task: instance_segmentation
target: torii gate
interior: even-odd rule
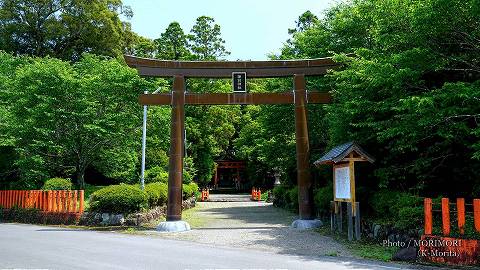
[[[172,109],[171,118],[171,141],[169,159],[168,196],[166,223],[159,225],[159,230],[174,231],[189,230],[189,225],[185,223],[180,223],[182,210],[182,193],[184,134],[184,105],[191,105],[285,104],[295,104],[295,120],[298,196],[300,221],[314,220],[312,184],[309,167],[309,146],[306,103],[329,103],[331,99],[330,93],[312,92],[307,92],[306,87],[305,76],[326,74],[327,70],[341,66],[330,58],[302,60],[246,61],[172,61],[141,58],[125,55],[124,57],[128,65],[137,69],[140,76],[165,77],[174,77],[172,93],[166,94],[141,94],[139,100],[142,105],[171,105]],[[186,92],[185,78],[232,78],[232,72],[246,72],[247,78],[261,78],[284,77],[292,76],[294,80],[294,92],[272,93],[190,93]]]

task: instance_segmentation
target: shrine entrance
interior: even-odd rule
[[[246,162],[244,161],[220,160],[216,160],[215,172],[213,178],[210,184],[210,186],[213,190],[218,191],[224,190],[245,191],[247,187],[246,184],[246,178],[244,173],[246,166]]]
[[[166,220],[173,223],[158,226],[170,227],[177,231],[189,229],[189,225],[185,224],[184,229],[179,229],[175,221],[180,221],[182,212],[182,184],[183,174],[185,105],[212,105],[269,104],[294,104],[296,148],[298,195],[300,221],[315,219],[313,208],[313,185],[310,174],[310,162],[307,120],[307,103],[321,103],[325,104],[331,102],[331,94],[321,92],[307,91],[305,77],[323,75],[329,70],[341,66],[330,58],[302,60],[246,61],[171,61],[124,56],[127,64],[137,69],[140,76],[163,77],[173,77],[173,88],[170,94],[141,94],[139,100],[142,105],[170,105],[172,109],[171,118],[171,143],[169,157],[168,199]],[[293,89],[288,89],[284,92],[254,93],[244,92],[220,93],[191,93],[186,90],[186,78],[232,78],[234,73],[243,73],[245,78],[258,78],[289,77],[293,78]],[[245,80],[242,86],[246,84]]]

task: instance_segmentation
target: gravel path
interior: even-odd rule
[[[184,212],[184,219],[191,224],[193,230],[186,232],[173,234],[165,233],[158,233],[163,237],[223,246],[250,248],[282,254],[310,256],[351,256],[347,249],[332,239],[312,231],[300,231],[289,228],[290,223],[297,217],[286,211],[276,208],[270,203],[258,202],[200,202],[196,207]]]

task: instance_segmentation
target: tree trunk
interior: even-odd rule
[[[85,185],[84,178],[85,168],[81,168],[77,167],[77,173],[76,171],[77,177],[77,185],[79,189],[84,189]]]

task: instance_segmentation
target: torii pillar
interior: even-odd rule
[[[305,77],[302,73],[302,75],[294,74],[294,89],[295,119],[296,141],[297,176],[299,213],[301,220],[309,220],[314,219],[313,210],[313,187],[310,173],[309,164],[310,155],[309,150],[308,124],[306,103],[307,105],[307,97]]]

